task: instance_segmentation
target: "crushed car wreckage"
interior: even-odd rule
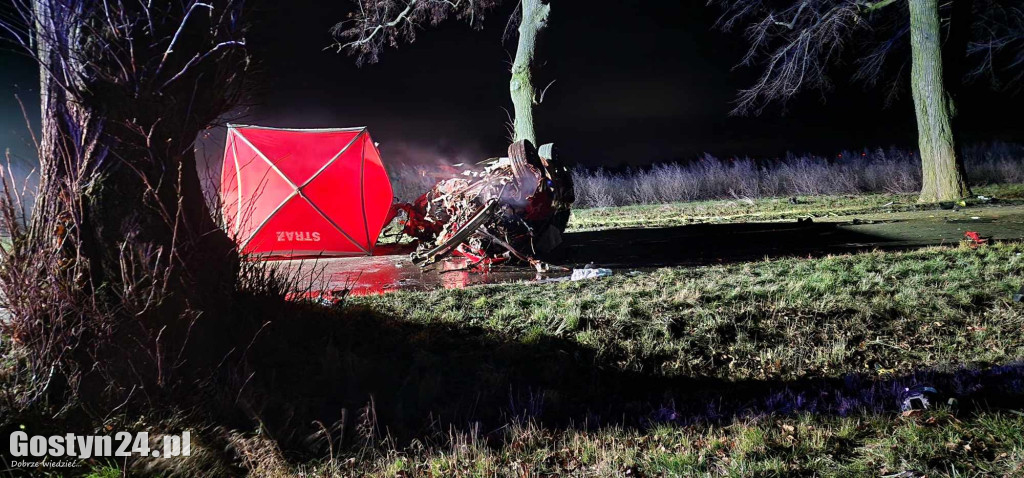
[[[411,203],[395,204],[393,214],[404,213],[403,233],[417,239],[419,244],[412,256],[413,261],[421,265],[427,265],[453,255],[465,257],[471,266],[483,266],[509,261],[519,261],[531,264],[539,270],[547,266],[536,257],[551,251],[560,244],[569,218],[570,208],[575,199],[571,173],[558,159],[553,145],[547,144],[537,149],[527,139],[510,144],[507,157],[493,158],[463,169],[462,175],[440,181],[429,191]]]

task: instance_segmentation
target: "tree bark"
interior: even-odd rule
[[[75,66],[63,65],[61,59],[69,43],[81,41],[81,29],[68,29],[68,36],[58,36],[51,33],[63,28],[59,24],[63,17],[60,12],[54,12],[50,1],[36,0],[33,5],[35,51],[39,65],[41,118],[38,155],[40,163],[40,184],[34,203],[29,229],[30,237],[34,243],[42,243],[53,237],[56,218],[60,215],[62,207],[59,202],[67,198],[67,192],[61,192],[69,178],[76,173],[72,156],[103,154],[96,150],[96,132],[103,128],[85,107],[69,99],[61,84],[70,80],[60,72]]]
[[[88,381],[94,391],[139,385],[149,392],[172,383],[171,376],[190,375],[196,383],[224,357],[216,344],[231,328],[230,317],[239,261],[234,244],[212,219],[200,186],[193,143],[199,132],[228,109],[244,68],[244,52],[192,64],[188,60],[210,50],[209,25],[199,25],[200,15],[195,15],[192,26],[179,16],[153,21],[141,16],[147,4],[117,5],[130,23],[108,26],[105,6],[53,0],[33,0],[31,5],[35,31],[35,53],[40,69],[41,131],[39,148],[40,184],[27,233],[28,257],[56,257],[60,262],[49,275],[74,270],[64,288],[78,297],[50,297],[45,300],[85,303],[71,313],[50,315],[50,309],[35,310],[41,317],[25,317],[26,322],[39,322],[46,332],[66,321],[85,325],[66,328],[73,347],[82,350],[74,359],[88,364],[103,356],[103,371]],[[129,76],[116,55],[131,51],[140,73]],[[176,31],[183,32],[175,47],[182,52],[167,61],[168,41]],[[157,2],[152,15],[174,10],[171,2]],[[143,24],[137,37],[113,29]],[[225,2],[211,2],[219,13],[232,7]],[[160,75],[161,54],[170,66]]]
[[[922,171],[922,190],[918,202],[927,203],[956,200],[970,195],[963,162],[956,152],[954,134],[952,126],[952,105],[943,81],[942,47],[938,0],[909,0],[912,56],[911,87],[915,106]]]
[[[539,33],[545,28],[550,10],[550,5],[543,0],[521,0],[521,6],[522,16],[518,31],[519,35],[516,55],[512,66],[510,86],[510,93],[514,108],[513,130],[514,134],[513,141],[528,140],[533,144],[537,145],[533,116],[533,107],[536,103],[536,91],[532,79],[536,44]]]
[[[123,242],[132,240],[163,253],[157,265],[171,269],[177,297],[194,307],[224,303],[224,297],[232,291],[237,258],[233,243],[213,220],[202,193],[192,143],[206,123],[199,113],[180,98],[134,92],[125,84],[77,85],[80,80],[95,74],[79,50],[84,29],[79,26],[64,24],[71,15],[51,0],[36,0],[33,5],[36,28],[36,50],[40,71],[41,129],[39,149],[40,185],[30,223],[30,237],[34,243],[43,244],[54,238],[54,229],[72,229],[78,249],[72,253],[87,261],[92,284],[118,284],[122,278]],[[70,91],[104,90],[93,97],[71,97]]]

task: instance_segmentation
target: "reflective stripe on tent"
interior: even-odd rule
[[[378,151],[365,127],[337,129],[287,129],[229,125],[221,177],[221,193],[225,223],[244,253],[287,257],[315,255],[368,255],[372,252],[393,200],[392,188]]]

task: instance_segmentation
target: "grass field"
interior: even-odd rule
[[[1024,280],[1024,243],[1003,243],[974,248],[958,245],[901,252],[874,252],[813,258],[787,258],[698,267],[662,268],[579,282],[502,285],[352,298],[328,320],[352,326],[338,338],[356,343],[333,361],[381,367],[379,374],[389,374],[387,356],[416,364],[399,372],[395,383],[417,397],[428,391],[452,402],[474,401],[466,395],[503,379],[506,368],[575,371],[554,377],[556,392],[545,395],[544,384],[538,384],[528,413],[517,413],[507,384],[492,394],[508,397],[505,425],[481,429],[478,421],[436,429],[413,440],[389,439],[386,431],[365,444],[334,449],[331,457],[295,460],[268,443],[242,450],[243,462],[257,476],[809,476],[1024,476],[1024,305],[1011,299]],[[874,195],[855,197],[801,197],[796,205],[784,198],[576,210],[572,228],[587,229],[681,224],[685,221],[756,221],[918,209],[911,196]],[[901,414],[898,395],[905,385],[935,385],[944,397],[930,410]],[[563,412],[617,401],[631,403],[598,423]],[[614,385],[615,376],[665,390],[653,400],[626,398],[630,391]],[[1010,202],[1024,197],[1024,186],[979,187],[975,192]],[[340,373],[309,358],[294,358],[313,377],[321,371]],[[119,476],[117,465],[96,465],[93,476]],[[358,325],[383,320],[388,324],[370,336]],[[261,443],[261,432],[246,433],[252,443]],[[589,379],[590,370],[613,381]],[[294,338],[278,334],[273,340],[288,342]],[[591,387],[577,395],[564,392]]]
[[[333,461],[304,469],[329,474],[367,473],[382,476],[696,476],[769,476],[792,475],[849,476],[1019,476],[1024,473],[1024,392],[1020,362],[1024,357],[1024,306],[1010,299],[1024,281],[1024,245],[1011,243],[972,248],[965,245],[904,252],[876,252],[809,259],[785,259],[693,268],[667,268],[583,282],[492,286],[421,293],[406,292],[355,299],[350,304],[416,323],[482,328],[506,339],[531,344],[558,337],[595,352],[595,362],[621,370],[669,378],[682,377],[719,380],[710,394],[730,395],[732,382],[746,395],[760,386],[802,387],[789,412],[756,407],[757,397],[712,420],[687,403],[688,419],[645,427],[550,427],[528,420],[510,424],[496,441],[462,431],[420,447],[379,450],[357,462]],[[911,196],[873,195],[847,198],[823,197],[803,198],[796,206],[785,199],[725,201],[575,211],[572,228],[581,229],[682,224],[691,221],[747,221],[918,209]],[[960,401],[906,416],[891,393],[871,398],[851,398],[849,408],[799,404],[803,396],[815,397],[817,384],[857,381],[844,392],[926,383]],[[977,188],[976,193],[1011,200],[1022,197],[1021,186]]]
[[[712,222],[738,222],[792,220],[809,217],[816,218],[840,217],[861,214],[898,212],[937,209],[935,204],[918,205],[916,194],[867,194],[843,196],[798,196],[794,205],[789,198],[767,198],[702,201],[662,204],[635,205],[618,207],[575,209],[569,227],[576,231],[632,227],[661,227]],[[1017,204],[1024,203],[1024,185],[1020,184],[976,186],[972,190],[976,195],[998,198],[1004,203]],[[980,204],[977,198],[965,201],[970,205]]]
[[[599,280],[552,284],[491,286],[423,293],[405,292],[354,299],[353,303],[419,323],[482,327],[526,343],[547,336],[566,338],[598,353],[598,357],[629,371],[734,379],[794,378],[865,372],[905,372],[921,366],[1001,363],[1024,358],[1024,309],[1010,300],[1024,277],[1024,245],[1014,244],[972,249],[968,247],[935,248],[899,253],[880,252],[813,259],[789,259],[696,268],[664,268],[648,273],[625,274]]]
[[[515,427],[507,432],[508,444],[496,449],[474,442],[472,436],[455,436],[448,445],[427,451],[388,451],[359,463],[341,461],[299,468],[309,476],[555,476],[733,476],[891,476],[1020,476],[1024,463],[1023,417],[1010,413],[984,411],[963,419],[943,409],[912,417],[875,415],[835,418],[806,415],[742,419],[720,426],[655,427],[642,432],[611,428],[594,431],[567,430],[554,432],[531,425]]]

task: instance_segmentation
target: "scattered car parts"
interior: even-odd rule
[[[551,251],[559,245],[569,218],[570,208],[575,199],[571,174],[557,157],[553,144],[544,145],[538,150],[527,139],[510,144],[507,157],[491,158],[471,167],[464,167],[461,175],[440,181],[428,192],[411,203],[397,204],[393,212],[404,212],[403,233],[415,238],[419,243],[412,257],[414,262],[425,266],[455,254],[469,259],[471,266],[481,266],[510,261],[528,263],[540,270],[549,267],[536,257]]]

